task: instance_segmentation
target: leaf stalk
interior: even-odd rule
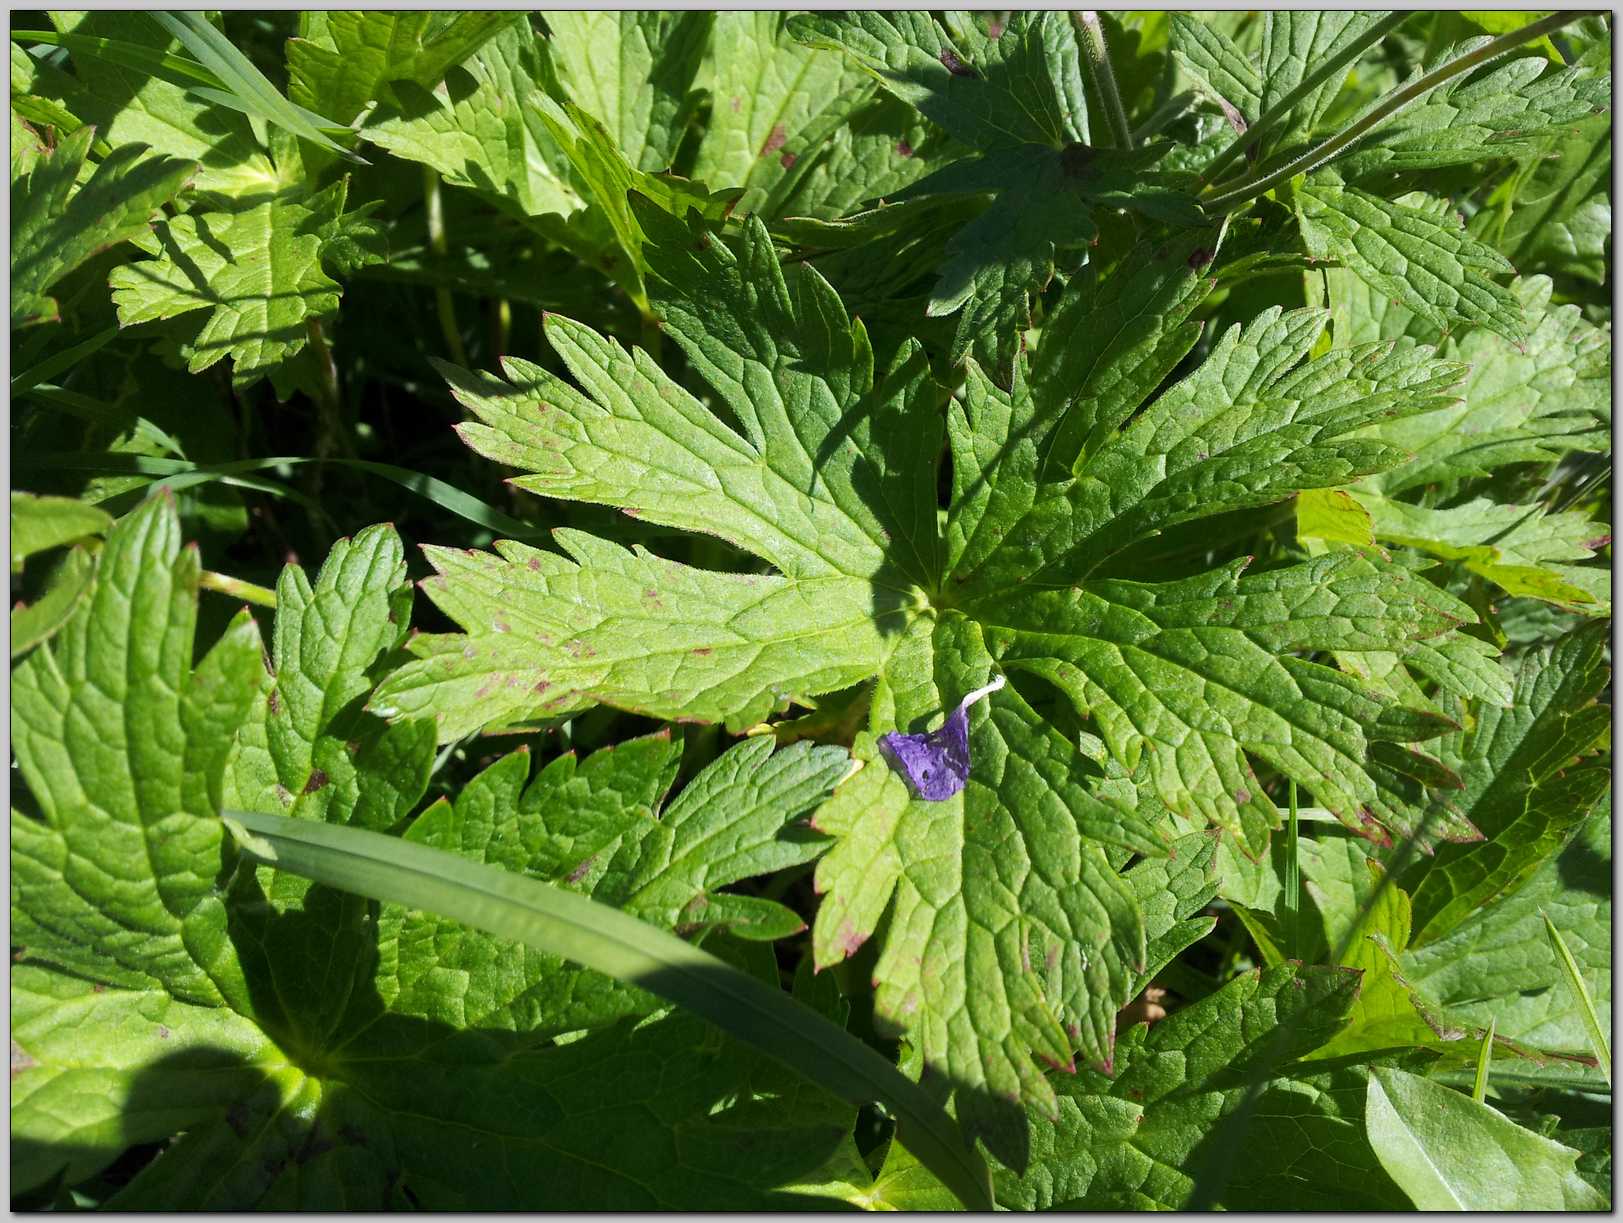
[[[1582,12],[1562,11],[1494,39],[1475,50],[1457,58],[1392,91],[1356,121],[1274,171],[1250,181],[1243,181],[1227,191],[1201,201],[1208,214],[1231,212],[1277,186],[1321,166],[1431,90],[1457,76],[1582,17]]]
[[[1134,149],[1134,140],[1110,62],[1107,43],[1097,10],[1080,10],[1073,14],[1090,70],[1104,107],[1106,119],[1116,146],[1126,150]]]

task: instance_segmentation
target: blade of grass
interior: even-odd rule
[[[30,456],[26,465],[43,469],[84,471],[100,474],[144,474],[175,489],[285,465],[327,463],[347,467],[384,477],[454,514],[506,538],[522,540],[543,537],[547,531],[514,518],[474,496],[436,478],[398,466],[367,460],[311,456],[281,456],[210,465],[122,454],[71,452]],[[278,487],[272,491],[296,497],[294,490]]]
[[[1284,932],[1287,958],[1299,959],[1301,954],[1300,917],[1299,828],[1299,813],[1297,785],[1291,780],[1289,790],[1289,813],[1283,885]]]
[[[233,99],[240,108],[356,164],[369,163],[331,138],[322,130],[343,131],[343,127],[290,102],[223,33],[210,24],[200,12],[152,12],[148,14],[164,31],[182,43],[217,80],[196,91],[209,100],[231,104]]]
[[[87,339],[59,352],[12,376],[10,386],[11,393],[15,396],[26,392],[42,383],[54,382],[56,378],[86,359],[99,350],[118,335],[120,330],[116,325],[93,335]]]
[[[658,994],[701,1015],[732,1036],[768,1054],[855,1105],[881,1101],[898,1119],[897,1139],[972,1209],[992,1210],[989,1172],[977,1153],[965,1144],[955,1123],[927,1094],[880,1054],[788,996],[668,932],[587,897],[440,850],[366,830],[256,813],[228,812],[224,823],[250,857],[273,867],[358,894],[438,914],[506,938],[518,940]]]
[[[1472,1092],[1473,1101],[1484,1104],[1488,1083],[1492,1052],[1492,1047],[1496,1029],[1496,1017],[1490,1017],[1490,1024],[1482,1040],[1479,1050]]]
[[[1568,984],[1578,1002],[1594,1050],[1609,1087],[1612,1080],[1612,1064],[1609,1044],[1586,983],[1565,941],[1545,911],[1541,907],[1540,914],[1544,922],[1548,938]]]

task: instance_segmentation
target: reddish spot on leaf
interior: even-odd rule
[[[496,632],[507,633],[511,631],[510,626],[507,622],[501,620],[493,621],[493,627]]]
[[[597,855],[589,856],[576,866],[568,877],[568,882],[577,883],[587,874]]]
[[[733,96],[730,100],[731,109],[734,113],[738,113],[741,108],[741,98],[737,96]]]
[[[773,127],[761,150],[761,156],[765,157],[777,151],[786,143],[786,131],[784,125],[780,123]]]
[[[785,151],[780,158],[780,165],[786,169],[791,169],[796,163],[797,157],[793,152]]]
[[[1235,802],[1240,805],[1244,805],[1250,801],[1252,796],[1249,790],[1242,788],[1235,792],[1234,798]]]
[[[841,924],[837,938],[839,945],[846,956],[853,955],[866,942],[867,935],[856,930],[848,919]]]
[[[1005,29],[1005,22],[1000,18],[994,17],[989,23],[986,30],[986,37],[991,40],[996,40],[1000,39]]]
[[[328,776],[322,769],[314,769],[301,792],[306,795],[317,792],[328,784],[329,780]]]
[[[1581,546],[1589,550],[1594,551],[1606,546],[1612,541],[1612,534],[1603,534],[1592,539],[1584,541]]]
[[[897,154],[905,158],[911,158],[914,154],[914,149],[907,141],[903,140],[898,142],[895,147]]]
[[[528,568],[532,571],[539,571],[541,568],[541,562],[539,557],[532,557],[527,563]]]
[[[171,1035],[171,1031],[167,1026],[160,1024],[158,1028],[158,1038],[167,1040]]]
[[[695,647],[692,651],[693,655],[705,656],[709,655],[713,652],[711,647]]]
[[[1210,262],[1213,256],[1211,251],[1204,248],[1196,248],[1189,256],[1187,262],[1191,269],[1198,270]]]
[[[972,66],[965,64],[951,49],[943,49],[940,53],[938,58],[945,68],[953,75],[959,77],[974,77],[978,75]]]

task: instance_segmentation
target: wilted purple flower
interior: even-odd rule
[[[886,733],[879,741],[880,750],[906,780],[919,799],[942,802],[963,790],[969,774],[968,709],[975,702],[1002,688],[1006,681],[1000,674],[985,686],[972,692],[952,711],[939,729],[921,734]]]

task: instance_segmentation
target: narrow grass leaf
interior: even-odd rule
[[[1591,994],[1575,960],[1564,939],[1547,914],[1541,911],[1547,935],[1568,983],[1579,1004],[1595,1052],[1609,1086],[1612,1079],[1612,1065],[1609,1043],[1596,1011]]]
[[[431,912],[543,949],[669,998],[853,1103],[882,1102],[898,1117],[898,1138],[972,1209],[991,1210],[989,1173],[945,1112],[882,1056],[793,999],[681,939],[611,907],[522,876],[438,850],[360,829],[247,812],[230,812],[225,823],[248,854],[276,868],[366,896]]]

